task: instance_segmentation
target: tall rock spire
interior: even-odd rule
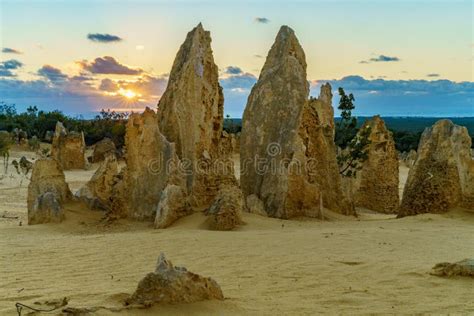
[[[218,190],[219,181],[216,177],[215,170],[198,170],[198,166],[207,166],[218,158],[219,153],[218,149],[223,129],[223,106],[224,100],[221,86],[218,81],[218,68],[214,61],[211,46],[210,32],[204,30],[201,23],[188,33],[175,58],[167,88],[158,105],[158,119],[161,133],[171,142],[176,143],[176,152],[185,167],[187,188],[188,192],[193,198],[194,206],[208,207]]]
[[[319,212],[320,198],[318,185],[308,181],[307,158],[305,154],[303,142],[298,133],[303,108],[307,102],[309,91],[309,85],[306,78],[306,67],[305,54],[297,39],[293,30],[287,26],[282,26],[268,55],[258,81],[251,91],[243,117],[243,126],[241,138],[241,186],[245,196],[255,195],[263,201],[265,210],[270,217],[288,218],[302,215],[317,216]]]

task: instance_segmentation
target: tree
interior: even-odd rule
[[[340,149],[337,159],[340,175],[347,177],[355,177],[357,173],[362,167],[362,163],[368,159],[368,146],[370,143],[369,137],[372,129],[368,126],[364,126],[362,130],[358,131],[357,126],[357,118],[352,116],[352,112],[355,108],[354,104],[355,99],[352,93],[347,95],[341,86],[338,90],[340,97],[338,109],[341,110],[341,120],[336,123],[336,128],[335,143]]]

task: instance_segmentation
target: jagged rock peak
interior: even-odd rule
[[[280,28],[274,43],[268,54],[266,61],[261,73],[260,78],[273,74],[280,65],[284,65],[288,63],[287,59],[289,58],[293,60],[302,67],[305,73],[307,68],[305,54],[293,30],[293,29],[285,25]]]
[[[327,104],[332,104],[332,97],[333,97],[331,85],[328,83],[326,83],[321,86],[319,97],[318,99]]]

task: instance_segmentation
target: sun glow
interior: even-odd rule
[[[117,91],[118,94],[125,97],[126,98],[130,100],[135,98],[141,96],[141,95],[131,90],[129,90],[121,89]]]

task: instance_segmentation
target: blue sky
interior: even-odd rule
[[[20,110],[32,104],[46,110],[60,109],[69,114],[87,114],[103,108],[138,110],[146,106],[155,106],[164,90],[174,57],[187,32],[200,22],[211,32],[215,60],[220,69],[221,82],[225,95],[225,112],[233,117],[240,117],[250,90],[257,77],[280,26],[285,23],[294,29],[306,53],[312,95],[317,95],[320,84],[329,80],[335,90],[339,85],[356,95],[357,114],[456,116],[470,116],[474,115],[473,50],[473,1],[450,0],[410,1],[406,0],[298,1],[237,1],[225,0],[189,1],[169,0],[165,1],[61,0],[50,1],[0,0],[0,101],[15,103]]]

